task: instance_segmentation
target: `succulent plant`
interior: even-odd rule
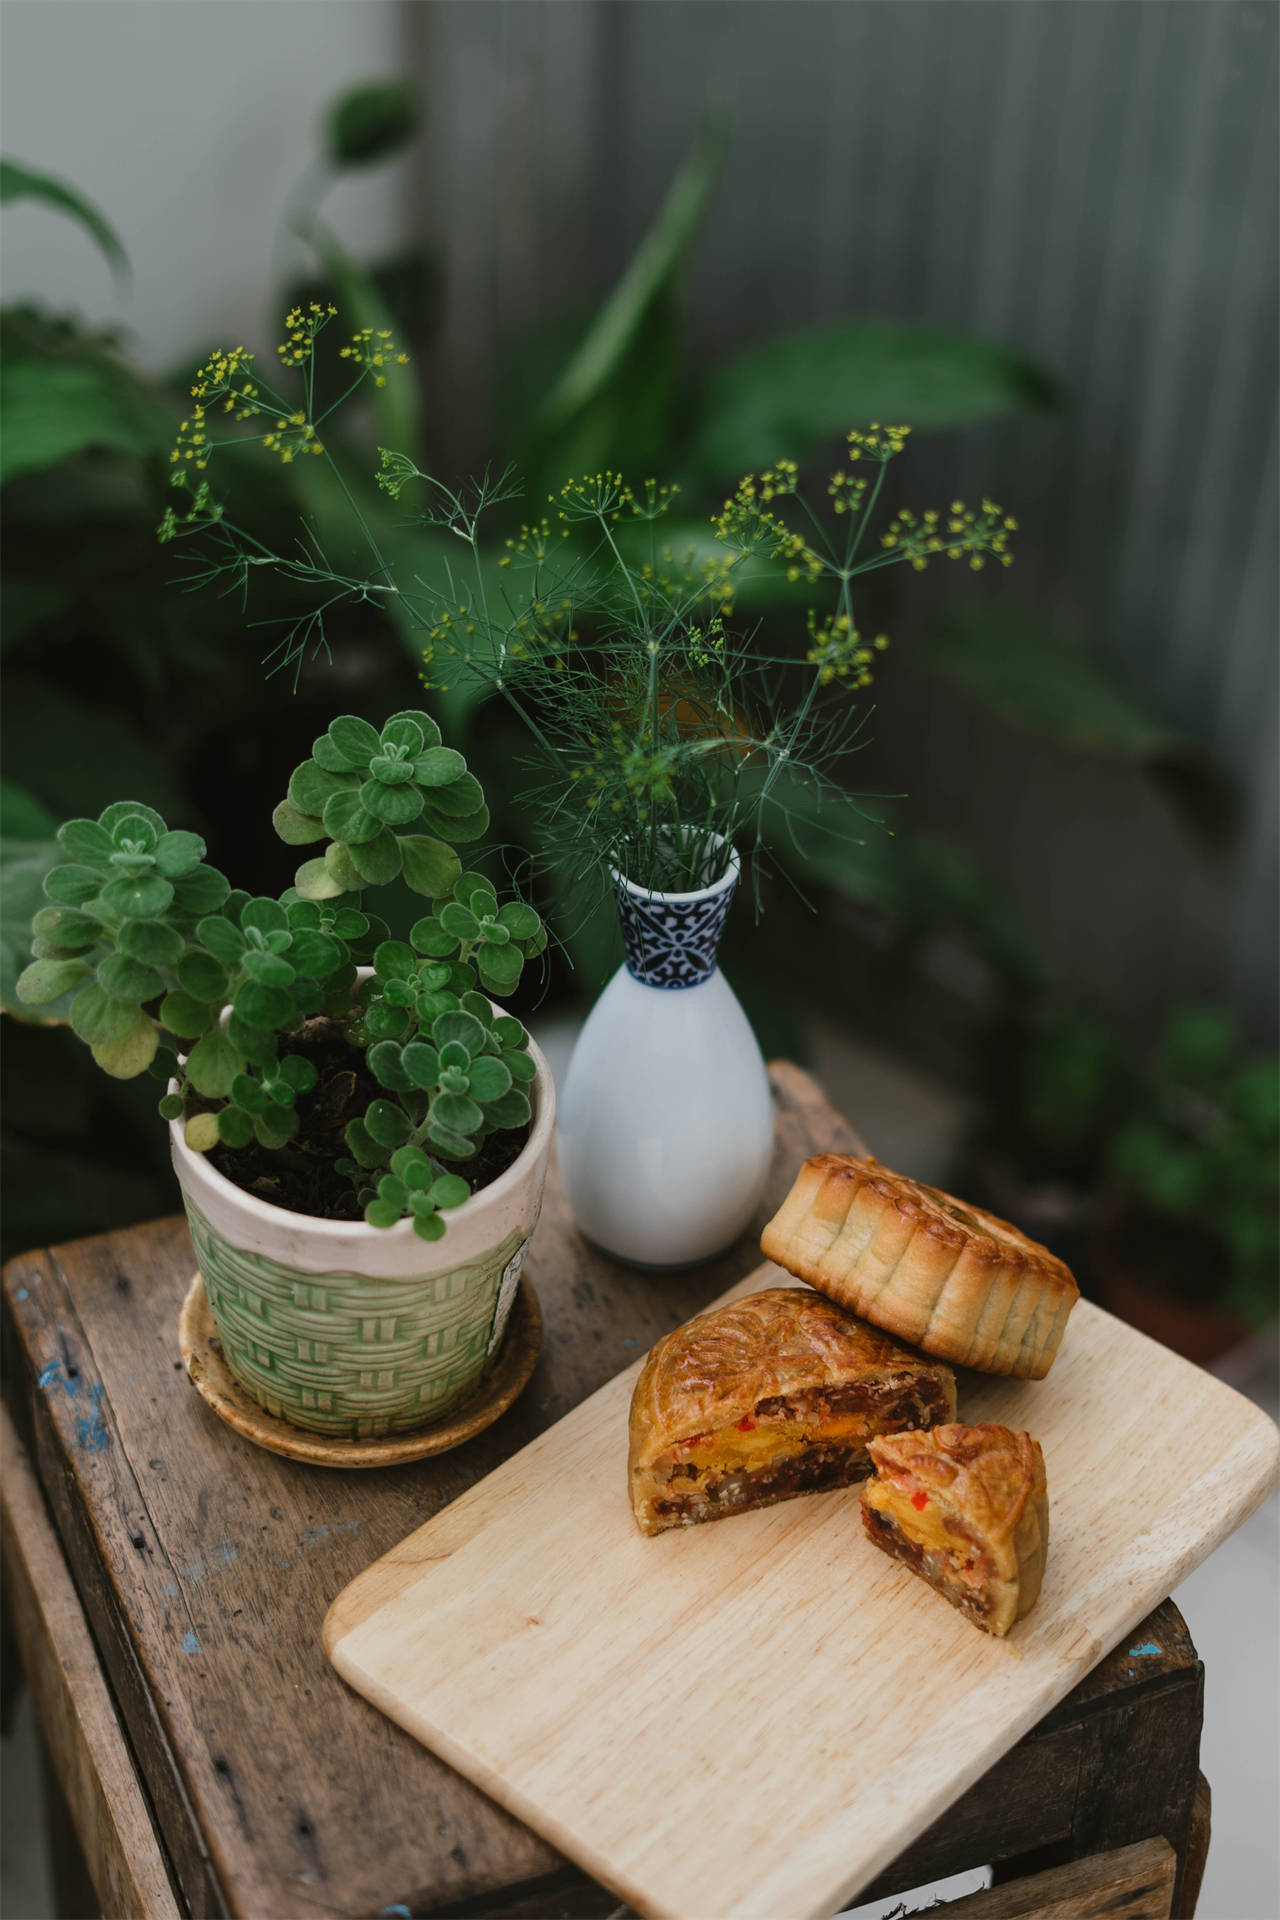
[[[514,991],[526,959],[543,951],[547,939],[536,911],[518,900],[501,905],[488,879],[463,867],[450,841],[483,833],[488,818],[480,786],[425,712],[395,714],[380,731],[355,715],[337,718],[294,774],[273,822],[288,845],[328,841],[279,899],[233,891],[223,875],[203,862],[204,843],[138,802],[116,802],[97,819],[67,822],[57,837],[70,862],[52,869],[45,884],[50,903],[34,917],[34,960],[19,980],[20,997],[68,1021],[107,1072],[125,1079],[146,1071],[176,1084],[159,1102],[164,1118],[186,1117],[184,1137],[192,1149],[282,1147],[298,1130],[297,1102],[316,1084],[317,1068],[304,1052],[280,1047],[318,1014],[339,1022],[384,1092],[346,1127],[347,1173],[371,1224],[385,1228],[408,1216],[421,1238],[436,1239],[446,1230],[442,1213],[469,1198],[470,1184],[450,1167],[471,1159],[491,1132],[521,1127],[532,1117],[526,1086],[536,1074],[523,1025],[494,1009],[488,996]],[[402,941],[361,904],[363,889],[401,877],[434,905]]]

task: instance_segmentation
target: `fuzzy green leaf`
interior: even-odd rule
[[[99,966],[97,972],[98,981],[103,990],[114,999],[136,1006],[156,997],[163,991],[165,983],[161,975],[155,968],[138,961],[123,953],[119,952],[106,957]]]
[[[242,956],[243,971],[253,980],[266,987],[285,988],[292,986],[296,976],[296,971],[290,960],[274,952],[251,949]]]
[[[286,798],[277,804],[272,814],[272,823],[277,836],[287,845],[302,845],[325,839],[327,831],[323,820],[304,812],[290,799]]]
[[[123,800],[110,805],[99,815],[99,824],[114,836],[118,828],[128,821],[141,821],[151,828],[156,839],[167,831],[167,823],[156,810],[139,801]]]
[[[470,1057],[480,1053],[483,1047],[486,1034],[483,1024],[473,1015],[459,1009],[440,1014],[432,1023],[432,1037],[437,1046],[441,1047],[451,1042],[460,1043]]]
[[[216,1010],[211,1004],[199,1002],[183,990],[175,990],[166,995],[158,1011],[161,1024],[170,1032],[182,1038],[194,1038],[204,1033],[217,1018]]]
[[[272,1110],[269,1114],[253,1117],[252,1124],[254,1136],[263,1147],[275,1152],[296,1133],[298,1124],[295,1116],[291,1113]]]
[[[406,1091],[413,1084],[401,1061],[401,1048],[396,1042],[389,1040],[376,1041],[368,1050],[366,1057],[370,1071],[381,1086],[395,1092]]]
[[[108,996],[96,982],[90,981],[81,986],[70,1004],[70,1022],[77,1035],[91,1046],[111,1043],[123,1039],[137,1023],[137,1007]]]
[[[513,1076],[500,1059],[485,1054],[472,1060],[469,1071],[469,1091],[475,1099],[486,1105],[508,1092],[513,1084]]]
[[[361,1120],[356,1119],[348,1123],[344,1131],[344,1137],[352,1155],[362,1168],[374,1168],[383,1163],[385,1156],[383,1149],[373,1141]]]
[[[389,940],[381,943],[374,952],[374,966],[379,976],[387,978],[412,978],[416,973],[419,960],[412,947],[404,942]]]
[[[504,1049],[520,1048],[527,1045],[528,1035],[519,1020],[510,1015],[500,1015],[493,1021],[493,1033]]]
[[[439,745],[441,738],[439,726],[431,716],[422,710],[401,710],[390,717],[383,729],[382,739],[396,738],[388,731],[404,721],[412,722],[419,731],[424,749]]]
[[[238,989],[234,997],[234,1009],[238,1017],[252,1026],[265,1031],[277,1031],[289,1022],[295,1010],[292,994],[286,989],[264,986],[253,980],[247,980]]]
[[[230,893],[229,882],[219,870],[207,865],[199,865],[173,882],[173,899],[175,907],[185,913],[208,914],[225,905]]]
[[[46,906],[38,909],[33,917],[31,925],[33,935],[47,940],[50,946],[66,953],[86,950],[96,944],[103,931],[101,924],[90,916],[65,907]]]
[[[324,771],[342,773],[351,771],[350,763],[335,745],[328,735],[323,734],[313,742],[312,757]]]
[[[408,1201],[408,1190],[404,1182],[393,1174],[383,1176],[378,1182],[377,1191],[379,1199],[393,1203],[399,1212],[404,1209]]]
[[[158,1101],[158,1111],[163,1120],[172,1121],[182,1116],[185,1104],[183,1096],[179,1093],[167,1093]]]
[[[329,801],[337,795],[356,790],[357,782],[354,773],[336,773],[327,771],[313,760],[306,760],[294,772],[289,783],[287,797],[302,814],[321,818]]]
[[[523,964],[523,958],[518,948],[513,945],[495,947],[485,944],[475,956],[482,982],[493,991],[504,995],[513,991],[519,980]]]
[[[430,803],[424,806],[422,825],[436,836],[445,837],[450,844],[464,843],[480,839],[489,831],[490,815],[488,807],[482,804],[466,814],[451,815]]]
[[[162,921],[132,920],[125,923],[120,932],[119,949],[135,960],[151,966],[173,967],[183,957],[184,941],[176,929]]]
[[[102,875],[89,868],[79,865],[59,865],[51,869],[44,879],[44,891],[50,900],[75,907],[97,897],[102,887]]]
[[[404,1048],[401,1058],[402,1068],[410,1084],[424,1091],[429,1091],[436,1085],[441,1067],[440,1057],[436,1049],[421,1041],[412,1041]]]
[[[365,1205],[364,1216],[367,1223],[379,1229],[388,1229],[397,1225],[402,1215],[403,1208],[385,1199],[377,1199]]]
[[[406,1146],[396,1150],[392,1155],[390,1163],[392,1170],[403,1183],[406,1189],[412,1191],[424,1190],[430,1187],[434,1176],[430,1160],[418,1147]]]
[[[430,1111],[431,1127],[440,1127],[458,1135],[475,1134],[484,1123],[485,1116],[479,1105],[465,1094],[442,1092],[433,1100]]]
[[[446,1226],[439,1214],[434,1212],[428,1215],[414,1215],[414,1230],[417,1235],[427,1241],[434,1242],[444,1237]]]
[[[352,844],[370,841],[381,831],[380,821],[363,806],[358,788],[349,787],[331,796],[323,809],[323,825],[330,838]]]
[[[344,956],[343,947],[338,940],[324,933],[301,928],[294,933],[289,955],[299,974],[308,979],[323,980],[343,963]]]
[[[57,842],[70,860],[98,869],[108,869],[114,847],[112,837],[99,823],[86,819],[73,819],[59,828],[56,835]]]
[[[341,755],[347,766],[356,769],[366,768],[370,760],[380,749],[379,733],[366,721],[356,716],[344,715],[335,719],[328,728],[328,737],[337,753]]]
[[[405,882],[413,892],[433,899],[448,893],[454,886],[461,864],[452,847],[442,840],[421,834],[399,836],[398,842]]]
[[[400,1039],[409,1028],[410,1018],[407,1011],[381,1003],[370,1007],[365,1016],[365,1027],[371,1039],[378,1041]]]
[[[253,1136],[252,1120],[247,1114],[235,1107],[226,1107],[217,1114],[219,1138],[222,1144],[235,1149],[247,1146]]]
[[[470,909],[455,901],[450,901],[441,908],[438,916],[441,927],[456,941],[469,941],[477,938],[480,931],[480,923]]]
[[[452,1131],[443,1125],[433,1121],[428,1127],[428,1137],[439,1154],[449,1159],[460,1160],[470,1159],[476,1151],[475,1141]]]
[[[82,960],[49,958],[35,961],[24,970],[17,980],[17,995],[26,1005],[44,1005],[56,999],[88,975],[89,970]]]
[[[197,923],[196,935],[204,948],[227,967],[240,965],[246,945],[243,935],[229,920],[218,916],[208,916]],[[133,935],[136,929],[144,928],[147,923],[135,923],[121,933],[121,945],[125,946],[125,934]],[[159,960],[157,964],[173,964],[167,960]],[[150,958],[146,953],[137,957]]]
[[[464,1204],[471,1196],[471,1190],[466,1180],[455,1174],[445,1174],[437,1178],[432,1184],[429,1190],[429,1197],[437,1208],[455,1208]]]
[[[531,1116],[531,1107],[527,1096],[516,1087],[499,1099],[486,1105],[484,1115],[485,1122],[489,1127],[501,1129],[515,1128],[528,1122]]]
[[[457,938],[446,930],[438,918],[428,916],[416,922],[410,930],[410,942],[422,955],[441,957],[452,954],[458,944]]]
[[[481,921],[481,939],[486,946],[506,946],[511,942],[512,936],[509,929],[496,920],[486,918]]]
[[[348,850],[352,864],[364,883],[371,885],[387,885],[401,872],[402,852],[400,840],[388,830],[380,829],[375,836],[367,841],[349,845]]]
[[[403,825],[415,819],[422,811],[422,796],[413,784],[385,785],[374,779],[369,779],[360,788],[360,800],[366,810],[387,826]]]
[[[425,750],[428,744],[416,722],[404,716],[387,722],[380,735],[380,746],[384,755],[392,746],[406,751],[411,759]]]
[[[132,1079],[145,1072],[156,1054],[159,1043],[159,1035],[154,1023],[145,1016],[141,1016],[132,1030],[120,1040],[93,1046],[92,1053],[96,1064],[111,1077],[119,1079]]]
[[[225,1030],[228,1038],[249,1063],[262,1068],[274,1062],[277,1051],[277,1039],[275,1034],[252,1026],[233,1011]]]
[[[219,1140],[218,1115],[206,1112],[195,1115],[187,1121],[184,1130],[184,1141],[188,1148],[195,1152],[204,1153],[216,1146]]]
[[[352,858],[350,849],[343,842],[333,841],[326,849],[323,858],[323,863],[327,871],[343,892],[358,892],[365,884],[363,877]]]
[[[216,1025],[200,1039],[187,1056],[185,1071],[188,1079],[201,1095],[211,1098],[224,1098],[228,1096],[233,1082],[245,1070],[246,1058],[228,1033]]]
[[[279,1076],[299,1093],[309,1092],[317,1083],[319,1076],[316,1064],[304,1054],[292,1054],[284,1057],[279,1064]]]
[[[162,835],[155,846],[156,869],[169,880],[184,877],[203,860],[207,845],[200,836],[186,830],[173,830]]]
[[[476,1017],[487,1030],[491,1028],[495,1017],[493,1009],[486,996],[475,990],[462,994],[461,1003],[462,1008]]]
[[[246,901],[241,908],[239,917],[242,928],[266,934],[291,930],[287,912],[280,902],[269,896],[255,896]]]
[[[270,1100],[264,1085],[245,1072],[238,1072],[231,1081],[228,1091],[231,1100],[235,1106],[250,1115],[261,1115],[270,1111]]]
[[[364,1125],[371,1139],[384,1149],[391,1149],[404,1144],[411,1129],[409,1120],[401,1108],[386,1100],[377,1099],[371,1102],[364,1115]]]
[[[514,1080],[526,1083],[531,1082],[536,1078],[537,1070],[536,1064],[529,1053],[503,1049],[500,1057]]]
[[[323,858],[315,858],[304,863],[297,870],[295,877],[295,887],[303,900],[314,901],[337,898],[346,890],[331,874]]]
[[[170,882],[155,874],[146,874],[135,878],[121,877],[109,882],[101,890],[102,903],[112,912],[126,918],[154,918],[163,914],[174,901],[174,889]]]
[[[465,757],[454,749],[443,746],[433,746],[417,756],[413,762],[413,778],[418,785],[433,789],[445,788],[460,780],[467,770]]]
[[[177,977],[182,988],[199,1001],[222,1003],[228,987],[227,969],[209,953],[194,949],[178,964]]]

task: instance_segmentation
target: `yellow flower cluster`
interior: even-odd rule
[[[381,370],[390,365],[408,365],[408,354],[398,350],[390,330],[377,330],[367,327],[352,335],[351,344],[340,349],[339,356],[355,365],[372,371],[375,385],[381,387],[386,385],[386,373]]]
[[[507,539],[505,543],[508,552],[499,562],[500,567],[510,567],[513,557],[531,559],[538,563],[546,562],[553,550],[554,538],[550,521],[545,516],[530,525],[522,524],[516,537]],[[568,538],[568,525],[560,529],[560,539]]]
[[[831,475],[827,490],[833,504],[833,511],[838,516],[849,513],[856,513],[862,510],[868,483],[866,479],[849,474],[842,469]]]
[[[277,349],[282,365],[288,367],[299,367],[310,357],[316,337],[337,313],[335,305],[322,306],[313,300],[306,308],[297,305],[287,313],[285,320],[287,339]]]
[[[872,422],[869,431],[864,433],[854,429],[847,436],[851,460],[869,459],[883,464],[904,451],[911,427],[904,425],[882,427],[879,422]]]
[[[302,409],[289,416],[278,415],[274,428],[263,436],[262,445],[266,450],[276,453],[283,464],[290,464],[297,454],[322,455],[324,446],[316,436],[316,429]]]
[[[558,505],[559,519],[571,523],[592,519],[617,521],[624,505],[630,504],[633,497],[625,485],[621,474],[609,468],[592,475],[566,481],[557,495],[548,495],[549,504]]]
[[[810,642],[805,658],[818,669],[818,683],[824,687],[836,681],[847,682],[859,687],[870,686],[872,679],[870,668],[875,651],[884,651],[890,644],[886,635],[878,635],[868,646],[846,613],[832,615],[819,622],[812,610],[806,616]]]
[[[985,554],[990,554],[1006,567],[1013,564],[1013,555],[1007,551],[1010,532],[1017,531],[1017,522],[996,503],[984,497],[979,510],[968,509],[962,500],[954,500],[946,514],[930,509],[918,517],[909,510],[902,510],[890,523],[880,542],[883,547],[910,561],[915,570],[924,570],[932,556],[943,556],[953,560],[968,557],[972,571],[983,570]]]
[[[799,534],[790,529],[765,505],[781,491],[794,491],[794,462],[780,462],[757,482],[753,475],[744,476],[731,499],[727,500],[720,515],[713,517],[712,524],[716,537],[735,549],[739,557],[761,550],[784,562],[788,581],[817,580],[825,569],[821,559]],[[783,484],[790,474],[793,483],[788,490]]]

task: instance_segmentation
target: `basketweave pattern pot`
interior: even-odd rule
[[[475,1389],[502,1341],[528,1238],[516,1229],[484,1257],[426,1275],[375,1279],[352,1272],[301,1273],[265,1256],[241,1251],[217,1236],[189,1201],[186,1212],[225,1361],[240,1384],[268,1413],[306,1429],[337,1437],[372,1438],[414,1430],[440,1418]]]
[[[186,1145],[180,1120],[170,1123],[171,1150],[212,1315],[227,1365],[243,1389],[270,1414],[305,1430],[341,1438],[376,1438],[413,1431],[442,1419],[471,1397],[498,1356],[527,1244],[537,1222],[555,1125],[555,1089],[545,1057],[531,1040],[533,1124],[514,1164],[447,1216],[447,1232],[438,1242],[424,1243],[407,1220],[388,1230],[294,1213],[242,1190]]]

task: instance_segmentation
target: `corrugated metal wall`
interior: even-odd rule
[[[982,851],[1074,987],[1145,1030],[1168,999],[1190,992],[1232,996],[1259,1035],[1274,1033],[1276,964],[1276,7],[1261,0],[879,0],[437,0],[408,19],[430,90],[434,132],[423,201],[448,258],[451,289],[442,398],[465,421],[481,420],[494,354],[502,338],[607,285],[645,228],[710,99],[732,109],[735,143],[689,277],[692,350],[703,359],[781,328],[846,315],[884,315],[982,334],[1028,350],[1061,377],[1070,399],[1064,417],[948,436],[915,451],[921,494],[989,491],[1016,509],[1024,527],[1019,568],[998,586],[1056,615],[1164,716],[1216,754],[1244,791],[1243,822],[1233,851],[1210,853],[1188,840],[1159,792],[1133,774],[1010,737],[901,665],[882,683],[878,756],[886,783],[908,791],[915,819],[947,826]],[[934,579],[898,626],[909,659],[911,628],[934,610]]]

